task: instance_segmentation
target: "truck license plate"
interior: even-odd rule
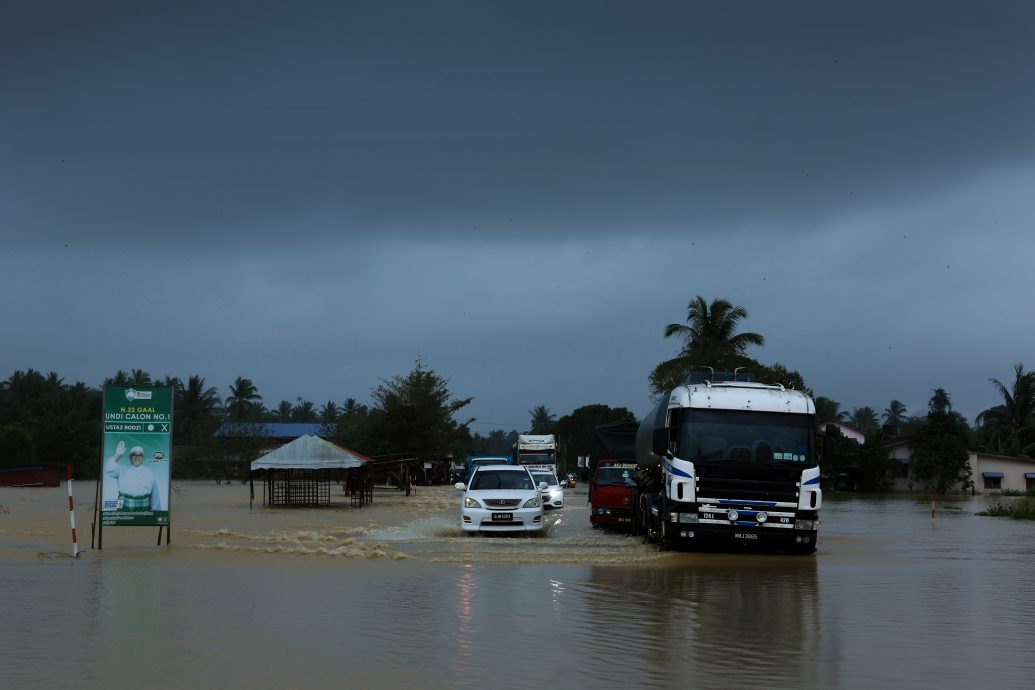
[[[496,521],[512,521],[513,517],[513,514],[508,512],[493,512],[491,520]]]

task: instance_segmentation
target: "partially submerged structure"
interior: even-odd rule
[[[33,464],[16,466],[0,467],[0,486],[7,487],[59,487],[66,468],[60,465],[52,464]]]
[[[372,484],[369,458],[349,449],[337,445],[317,436],[306,434],[264,455],[251,463],[250,481],[251,487],[251,504],[254,500],[254,481],[257,474],[263,478],[263,504],[271,506],[317,506],[331,504],[331,486],[340,484],[351,499],[352,505],[364,506],[372,497]]]

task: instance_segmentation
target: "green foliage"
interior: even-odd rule
[[[1004,402],[983,412],[977,418],[978,432],[982,448],[988,451],[1005,455],[1035,457],[1035,371],[1024,371],[1023,363],[1017,363],[1014,368],[1015,378],[1009,387],[995,378],[990,379]]]
[[[964,420],[951,410],[948,394],[942,389],[937,389],[929,405],[929,412],[925,421],[918,426],[913,442],[912,468],[915,477],[941,495],[958,489],[965,490],[973,487],[972,471],[969,463],[968,436],[969,430]]]
[[[35,462],[62,465],[71,464],[77,477],[97,476],[98,469],[101,407],[101,393],[78,382],[69,386],[54,372],[44,375],[30,368],[26,371],[15,371],[8,380],[0,382],[0,424],[18,426],[31,436]]]
[[[853,442],[855,449],[855,456],[854,460],[858,469],[857,477],[858,481],[856,489],[861,492],[882,492],[890,489],[890,484],[888,479],[889,461],[882,434],[877,431],[866,436],[865,442],[861,445]]]
[[[230,387],[231,395],[225,399],[226,410],[230,421],[237,422],[256,422],[261,420],[263,413],[262,398],[253,382],[248,378],[238,377]]]
[[[492,431],[486,436],[476,433],[472,436],[470,446],[466,450],[465,455],[487,455],[512,456],[513,448],[518,439],[518,431],[507,431],[503,429],[497,429]]]
[[[209,438],[218,426],[221,418],[221,407],[216,387],[207,386],[203,376],[191,375],[186,386],[179,386],[174,389],[174,422],[173,427],[174,445],[193,445]]]
[[[553,434],[556,423],[555,415],[551,414],[545,406],[539,405],[534,410],[528,411],[531,417],[529,434]]]
[[[402,452],[411,452],[418,456],[448,455],[454,453],[469,436],[467,426],[473,419],[460,423],[454,419],[454,415],[469,404],[474,398],[452,399],[446,380],[422,365],[419,359],[409,374],[382,381],[372,392],[373,409],[370,413],[367,444],[370,453],[375,455]]]
[[[749,316],[745,308],[738,306],[734,307],[729,301],[720,298],[713,300],[710,306],[701,296],[697,296],[688,303],[686,325],[671,323],[667,325],[664,331],[664,337],[680,337],[683,341],[682,353],[700,360],[698,364],[706,362],[718,362],[731,355],[743,355],[748,345],[764,345],[764,337],[754,332],[736,333],[738,323]]]
[[[568,415],[562,416],[556,423],[556,433],[560,447],[560,460],[564,469],[570,469],[576,466],[578,455],[589,455],[592,441],[592,432],[595,427],[609,422],[622,421],[636,421],[635,415],[625,407],[612,408],[604,404],[592,404],[575,409]]]
[[[884,424],[896,430],[901,427],[906,420],[907,416],[907,410],[905,406],[902,402],[893,399],[885,410],[882,417]]]
[[[32,436],[22,427],[15,425],[0,425],[0,466],[15,466],[31,464],[35,463],[35,451]]]
[[[344,402],[334,425],[334,429],[329,435],[331,439],[343,446],[356,449],[362,449],[366,452],[370,452],[371,445],[368,441],[369,435],[369,424],[370,412],[367,406],[359,403],[353,398],[349,397]]]
[[[988,510],[976,514],[983,516],[1006,517],[1017,519],[1022,519],[1035,520],[1035,498],[1029,497],[1011,500],[1001,498],[989,506]]]
[[[736,333],[739,322],[747,317],[747,310],[722,299],[713,300],[710,306],[701,296],[697,296],[688,304],[686,325],[673,323],[665,326],[664,337],[679,337],[684,343],[678,355],[657,365],[648,377],[651,396],[658,400],[684,381],[690,373],[703,367],[709,367],[716,371],[732,372],[741,369],[754,375],[756,381],[769,384],[779,384],[812,394],[800,374],[780,364],[766,365],[744,355],[748,345],[764,345],[764,336],[752,332]]]
[[[824,396],[817,396],[814,400],[815,405],[817,422],[824,422],[834,420],[843,421],[847,414],[840,409],[840,403]]]
[[[300,423],[315,423],[319,421],[318,414],[313,403],[307,400],[304,400],[300,397],[296,397],[296,403],[292,409],[291,422]]]
[[[849,415],[848,423],[861,431],[866,435],[874,434],[880,431],[880,425],[878,421],[877,413],[875,409],[869,406],[854,408]]]

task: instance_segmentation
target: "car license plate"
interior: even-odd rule
[[[513,517],[513,514],[509,512],[493,512],[491,519],[494,521],[512,521]]]

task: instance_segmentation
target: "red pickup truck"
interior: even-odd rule
[[[633,526],[634,493],[637,485],[633,478],[636,463],[602,460],[598,462],[589,487],[589,498],[591,506],[590,520],[593,526],[616,526],[632,530]]]

